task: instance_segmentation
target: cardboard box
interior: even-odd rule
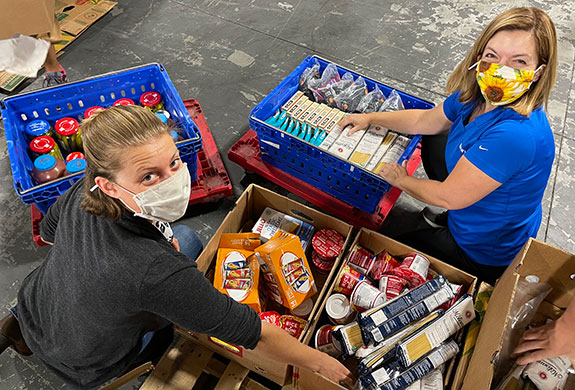
[[[463,384],[462,390],[487,390],[491,388],[496,361],[502,344],[502,334],[508,323],[508,316],[515,294],[517,283],[527,275],[537,275],[541,281],[549,284],[553,289],[540,306],[538,311],[539,319],[543,317],[557,318],[567,306],[575,293],[575,281],[569,277],[575,273],[575,255],[569,253],[540,241],[531,238],[518,254],[497,283],[494,288],[468,369]],[[572,374],[565,389],[575,389],[575,379]]]
[[[393,256],[397,258],[402,258],[410,252],[418,252],[412,248],[376,232],[362,228],[350,248],[354,247],[358,244],[376,253],[386,250]],[[327,390],[345,390],[345,388],[328,380],[324,377],[305,369],[294,368],[293,385],[296,390],[314,390],[318,389]],[[430,261],[430,268],[444,275],[452,283],[464,285],[464,290],[471,294],[474,292],[477,280],[474,276],[468,274],[435,258],[425,255]],[[324,296],[318,311],[313,312],[314,318],[312,319],[313,327],[309,329],[304,338],[304,343],[314,346],[314,338],[316,329],[325,324],[330,323],[324,311],[325,304],[327,299],[331,294],[335,285],[335,280],[332,280],[328,289]],[[449,385],[448,379],[455,368],[455,358],[448,368],[444,377],[447,385],[446,389],[457,390]]]
[[[246,190],[236,202],[235,206],[228,214],[214,235],[196,261],[199,269],[209,277],[214,266],[221,235],[225,233],[236,233],[242,231],[251,231],[251,227],[258,219],[267,206],[284,213],[313,224],[317,230],[328,227],[337,230],[345,239],[342,254],[336,259],[334,267],[329,275],[325,276],[317,273],[313,264],[311,267],[314,279],[317,285],[319,292],[311,298],[316,301],[309,318],[313,319],[330,282],[341,263],[346,247],[350,244],[353,226],[266,189],[252,184]],[[208,348],[281,385],[285,384],[291,375],[291,366],[274,361],[253,351],[237,346],[221,343],[204,334],[199,334],[179,329],[179,333]],[[308,329],[315,328],[312,320],[310,320],[303,332],[300,341],[306,336]]]
[[[54,15],[55,5],[55,0],[0,0],[0,39],[7,39],[12,38],[15,34],[30,35],[37,35],[46,34],[52,31],[55,23]]]
[[[0,6],[2,17],[0,17],[0,40],[3,32],[9,31],[7,27],[3,26],[4,13],[6,8],[11,10],[15,7],[12,4],[33,3],[36,8],[41,4],[43,4],[42,18],[46,19],[38,28],[27,29],[31,31],[36,30],[42,30],[38,32],[31,32],[26,35],[35,35],[54,31],[55,15],[61,34],[61,41],[54,43],[56,53],[60,52],[74,40],[90,26],[112,9],[118,3],[113,1],[103,0],[79,1],[73,0],[0,0]],[[2,71],[0,74],[0,89],[11,92],[27,78]],[[26,25],[31,24],[31,20],[28,16],[24,18],[18,16],[19,20],[27,20]],[[47,19],[50,18],[50,24],[49,29]],[[18,11],[18,15],[22,15],[20,14],[25,11]],[[18,30],[21,29],[17,24]],[[4,4],[10,4],[9,7]],[[29,13],[23,15],[30,15],[30,11]]]

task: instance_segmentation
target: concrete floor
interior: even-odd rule
[[[556,159],[544,200],[544,217],[538,238],[571,252],[575,252],[575,239],[572,235],[574,224],[569,208],[575,208],[575,198],[572,194],[575,166],[575,84],[573,67],[575,51],[575,2],[571,0],[527,1],[513,0],[473,2],[454,0],[421,1],[411,0],[398,1],[380,0],[345,1],[339,0],[314,1],[288,0],[280,2],[250,1],[119,0],[117,7],[94,25],[67,49],[61,60],[72,81],[149,62],[163,62],[182,98],[196,98],[201,103],[233,183],[235,194],[239,195],[249,183],[255,181],[286,194],[283,190],[260,178],[244,177],[243,169],[227,160],[226,152],[248,128],[248,116],[251,109],[309,54],[316,54],[407,92],[438,103],[444,99],[443,89],[450,72],[462,58],[484,26],[501,10],[522,5],[537,6],[547,11],[556,23],[559,39],[559,73],[548,111],[556,142]],[[32,241],[29,208],[22,204],[14,191],[6,145],[2,140],[0,144],[0,286],[0,317],[14,304],[21,280],[41,262],[48,249],[36,247]],[[33,357],[24,359],[10,352],[0,355],[0,388],[4,390],[21,389],[63,389],[65,385]],[[382,229],[388,235],[420,222],[417,214],[422,205],[406,196],[402,196]],[[234,202],[229,198],[213,210],[182,221],[198,231],[206,243]],[[42,87],[40,78],[27,85],[26,91]],[[132,384],[124,388],[138,387]]]

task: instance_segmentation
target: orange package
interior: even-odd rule
[[[219,248],[227,248],[240,249],[252,251],[261,245],[260,234],[258,233],[253,233],[226,233],[222,234],[220,239]]]
[[[240,249],[226,248],[219,248],[217,254],[217,259],[214,277],[214,287],[223,293],[229,296],[238,302],[249,305],[258,313],[262,311],[262,303],[258,289],[259,281],[259,264],[252,251]]]
[[[256,249],[255,253],[265,280],[267,292],[272,299],[289,309],[293,309],[300,305],[303,301],[315,294],[317,290],[311,271],[299,238],[294,234],[278,231],[267,242]]]

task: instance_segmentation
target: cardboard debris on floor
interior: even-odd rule
[[[55,15],[62,33],[62,40],[55,44],[56,53],[60,52],[85,31],[85,30],[117,5],[117,2],[105,0],[55,0]],[[10,93],[27,78],[2,71],[0,74],[0,88]],[[3,1],[0,0],[0,9],[3,9]],[[29,34],[35,33],[31,29]],[[45,8],[51,9],[49,6]]]

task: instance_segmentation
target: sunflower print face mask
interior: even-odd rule
[[[534,70],[521,70],[512,68],[504,65],[482,61],[479,61],[469,69],[476,67],[476,79],[485,100],[489,103],[496,106],[510,104],[522,96],[528,90],[532,83],[535,74],[541,67]]]

